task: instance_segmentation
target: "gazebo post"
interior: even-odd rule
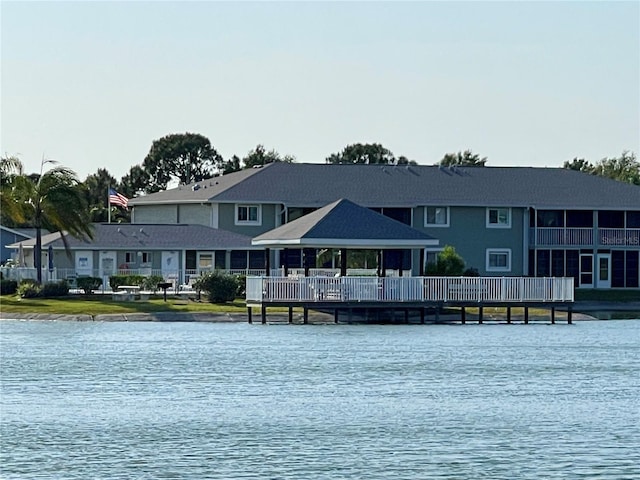
[[[421,247],[419,255],[419,275],[420,277],[424,276],[424,271],[425,253],[425,249]]]
[[[347,249],[345,248],[341,248],[340,251],[341,262],[340,267],[340,273],[342,277],[346,276],[347,272]]]

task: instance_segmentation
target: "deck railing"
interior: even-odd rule
[[[404,302],[506,302],[510,303],[537,302],[574,302],[574,279],[562,277],[541,278],[537,277],[305,277],[293,278],[256,276],[258,277],[247,277],[246,298],[248,302],[264,303],[277,302]]]
[[[598,236],[594,238],[594,228],[546,228],[535,228],[530,229],[530,241],[531,245],[542,246],[594,246],[597,239],[598,245],[607,246],[635,246],[640,245],[640,228],[600,228],[596,230]]]

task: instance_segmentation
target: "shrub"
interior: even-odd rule
[[[68,295],[69,291],[69,286],[66,280],[62,280],[55,282],[51,282],[45,283],[42,289],[42,297],[57,297],[64,296]]]
[[[0,295],[11,295],[16,293],[18,286],[18,285],[17,281],[13,280],[6,280],[2,279],[1,281],[0,279]]]
[[[194,282],[194,289],[207,293],[208,299],[210,303],[222,303],[232,301],[236,298],[236,294],[238,287],[238,283],[235,276],[217,271],[209,273],[205,273]]]
[[[445,246],[442,252],[439,253],[437,257],[437,263],[428,263],[426,271],[427,275],[444,276],[461,276],[465,269],[465,263],[462,257],[456,252],[454,247],[450,246]]]
[[[77,277],[77,285],[79,289],[83,290],[84,294],[91,294],[95,290],[99,289],[102,285],[102,279],[98,277]]]
[[[478,269],[477,269],[473,267],[469,267],[471,268],[467,268],[463,273],[463,276],[470,277],[479,277],[480,275]]]
[[[164,277],[157,275],[151,275],[144,278],[141,284],[143,290],[151,291],[155,293],[158,289],[158,283],[164,282]]]
[[[241,297],[245,297],[246,293],[246,275],[237,275],[236,278],[237,287],[236,294],[236,298]]]
[[[42,286],[38,284],[34,281],[28,282],[23,280],[18,287],[17,292],[21,298],[33,298],[41,296],[43,290]]]

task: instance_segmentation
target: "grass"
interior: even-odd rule
[[[640,289],[630,290],[612,290],[590,289],[575,289],[575,301],[601,301],[624,302],[629,302],[640,301]]]
[[[150,299],[149,301],[123,302],[113,301],[110,296],[100,295],[93,295],[89,296],[79,295],[57,298],[44,298],[22,299],[16,295],[0,297],[0,310],[4,313],[43,313],[75,315],[85,314],[86,315],[165,312],[169,311],[176,312],[187,312],[192,313],[196,312],[229,313],[235,312],[246,313],[246,306],[244,300],[237,300],[233,302],[224,304],[213,304],[206,302],[200,302],[168,296],[167,303],[163,301],[162,297]]]

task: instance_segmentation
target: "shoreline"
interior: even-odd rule
[[[87,314],[64,314],[20,313],[4,312],[0,311],[0,320],[76,321],[105,322],[196,322],[219,323],[248,323],[247,313],[233,312],[172,312],[100,314],[95,316]],[[606,320],[619,315],[627,313],[631,315],[637,313],[640,319],[640,302],[599,302],[586,301],[575,303],[573,307],[573,321],[585,321]],[[334,324],[333,315],[321,312],[311,311],[309,317],[309,324]],[[506,323],[506,314],[485,311],[483,321],[487,323]],[[460,316],[456,314],[441,314],[438,323],[431,318],[425,323],[429,324],[440,323],[460,323]],[[284,313],[269,313],[266,323],[288,323],[288,315]],[[530,323],[550,323],[550,317],[546,315],[534,315],[529,317]],[[556,323],[566,323],[566,310],[556,310]],[[477,315],[467,313],[467,323],[478,323]],[[303,323],[302,313],[294,315],[293,324],[299,324]],[[523,323],[523,319],[518,315],[514,315],[511,322],[515,324]],[[253,324],[261,324],[260,318],[254,317]],[[384,322],[392,324],[398,324],[404,322]],[[355,323],[367,323],[365,322],[351,322]],[[338,323],[350,323],[344,321]]]

